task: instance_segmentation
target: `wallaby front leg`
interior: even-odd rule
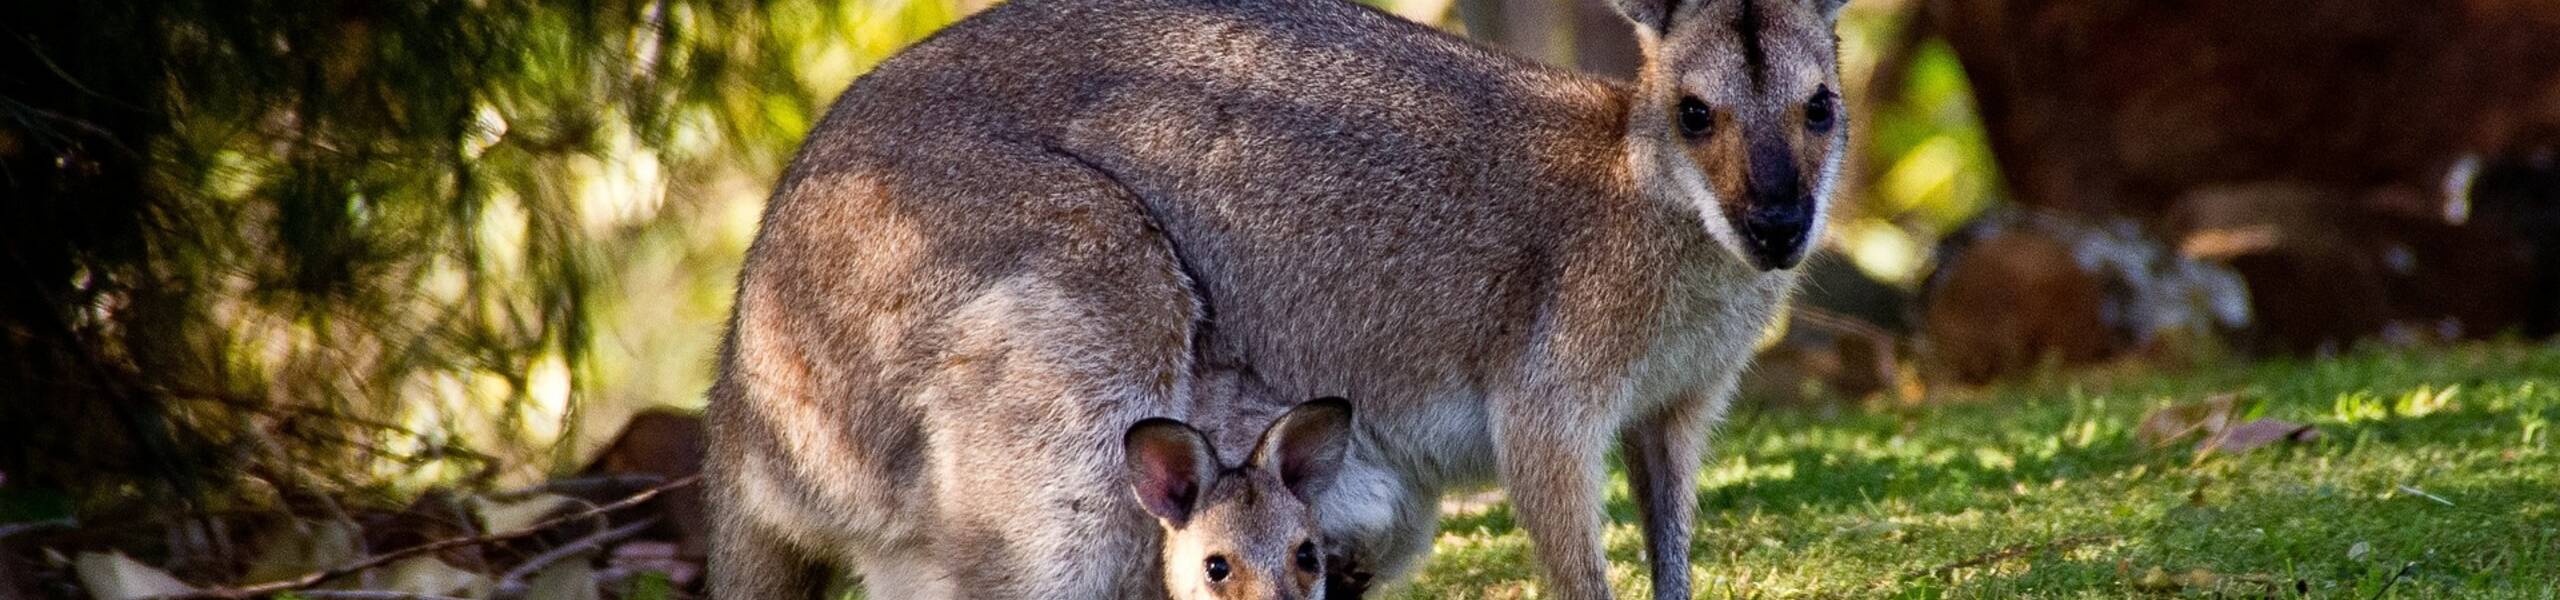
[[[1690,550],[1697,504],[1695,482],[1702,463],[1706,430],[1705,401],[1693,394],[1677,398],[1658,413],[1637,418],[1628,428],[1623,439],[1623,451],[1630,491],[1642,517],[1654,599],[1690,599]]]
[[[1601,485],[1607,441],[1616,431],[1607,421],[1606,412],[1596,399],[1560,397],[1498,399],[1495,440],[1501,477],[1516,517],[1532,539],[1542,570],[1555,597],[1579,600],[1599,600],[1611,597],[1602,545]]]

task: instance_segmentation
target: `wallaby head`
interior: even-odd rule
[[[1270,424],[1242,466],[1225,467],[1205,433],[1174,419],[1152,418],[1133,425],[1124,438],[1129,480],[1142,507],[1159,519],[1164,528],[1163,561],[1166,588],[1175,599],[1237,598],[1306,599],[1321,597],[1324,561],[1310,501],[1332,482],[1349,444],[1350,407],[1342,398],[1327,398],[1300,404]]]
[[[1846,0],[1610,0],[1620,13],[1635,24],[1644,55],[1628,120],[1630,166],[1650,195],[1693,206],[1717,243],[1761,270],[1786,269],[1800,262],[1820,234],[1846,143],[1847,119],[1841,99],[1835,19]]]

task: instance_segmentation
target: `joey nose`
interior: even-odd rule
[[[1749,211],[1742,220],[1746,241],[1754,266],[1764,271],[1792,268],[1800,261],[1809,236],[1812,217],[1809,202],[1789,201],[1756,207]]]

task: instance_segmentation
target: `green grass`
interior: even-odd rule
[[[1701,516],[1693,549],[1695,594],[1707,598],[2113,598],[2133,596],[2354,598],[2560,598],[2560,454],[2554,453],[2552,423],[2560,420],[2560,347],[2487,346],[2358,353],[2330,360],[2277,362],[2142,376],[2064,376],[2053,382],[1968,393],[1959,401],[1918,409],[1849,411],[1833,417],[1786,409],[1740,410],[1716,437],[1716,455],[1700,482]],[[1538,589],[1529,544],[1505,507],[1447,518],[1433,558],[1398,598],[1533,597]],[[2316,425],[2325,437],[2314,442],[2197,459],[2189,442],[2154,451],[2132,433],[2150,410],[2226,392],[2241,394],[2241,413]],[[1612,484],[1608,549],[1621,595],[1648,594],[1635,511],[1621,481]],[[2018,548],[2016,556],[1932,574],[1933,569]]]

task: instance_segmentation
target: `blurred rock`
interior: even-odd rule
[[[2504,229],[2527,247],[2532,269],[2525,286],[2523,333],[2538,338],[2560,333],[2560,131],[2546,132],[2537,141],[2506,153],[2483,166],[2458,197],[2468,199],[2468,204],[2448,211],[2449,216],[2464,217],[2482,225]]]
[[[1931,0],[1928,19],[1959,57],[1976,99],[1989,141],[2011,191],[2022,205],[2083,213],[2156,218],[2190,189],[2237,182],[2283,180],[2328,187],[2433,186],[2456,157],[2510,148],[2539,127],[2560,125],[2560,33],[2560,4],[2549,0],[2254,0],[2134,2],[2095,0]]]
[[[2508,228],[2479,222],[2451,223],[2425,192],[2393,187],[2366,189],[2327,187],[2295,182],[2258,182],[2203,188],[2182,198],[2167,218],[2187,254],[2230,265],[2246,279],[2258,323],[2244,339],[2253,350],[2289,353],[2324,353],[2370,337],[2398,344],[2488,337],[2523,324],[2532,250]]]
[[[596,486],[600,489],[563,491],[595,503],[610,502],[667,481],[699,473],[705,452],[701,419],[697,414],[666,408],[654,408],[635,414],[613,441],[578,475],[610,482],[628,477],[632,484]],[[708,534],[708,521],[698,484],[669,491],[633,509],[631,513],[663,515],[662,523],[643,533],[642,538],[676,541],[682,558],[696,560],[703,556]],[[617,523],[636,517],[616,515]]]
[[[2095,362],[2150,347],[2165,340],[2207,338],[2248,325],[2251,315],[2247,291],[2238,275],[2223,267],[2186,258],[2127,220],[2092,221],[2045,212],[1998,212],[1975,221],[1941,243],[1935,264],[1916,301],[1924,353],[1935,374],[1964,383],[1982,383],[2031,370],[2048,363],[2064,366]]]

